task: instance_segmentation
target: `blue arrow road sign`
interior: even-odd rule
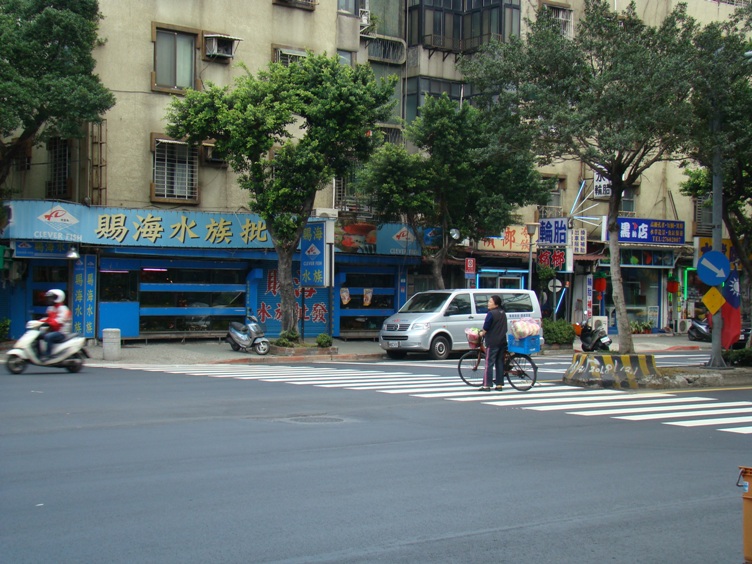
[[[702,282],[710,286],[717,286],[723,283],[730,274],[730,263],[727,257],[721,251],[711,251],[702,255],[698,261],[697,269],[697,273]]]

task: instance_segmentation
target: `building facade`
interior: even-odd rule
[[[167,0],[100,0],[102,45],[95,48],[96,71],[118,100],[101,124],[86,125],[82,139],[55,139],[30,151],[6,182],[20,196],[7,204],[11,221],[1,234],[6,253],[0,316],[11,318],[11,337],[19,336],[28,317],[44,313],[43,293],[52,286],[66,290],[77,321],[76,331],[97,339],[105,328],[117,327],[128,339],[223,334],[229,321],[253,313],[264,321],[271,336],[279,331],[279,303],[275,254],[262,220],[248,210],[249,194],[238,186],[236,176],[214,151],[210,139],[197,148],[165,135],[165,111],[172,97],[209,83],[229,85],[244,72],[256,73],[274,60],[288,65],[311,51],[339,56],[344,64],[369,63],[377,76],[398,75],[394,116],[379,126],[390,141],[400,142],[402,126],[416,117],[426,93],[463,101],[473,93],[457,69],[457,57],[470,54],[487,41],[519,35],[537,5],[511,0],[254,0],[251,12],[246,1]],[[553,266],[560,272],[561,285],[542,292],[557,315],[575,320],[584,310],[608,317],[610,291],[593,292],[593,274],[607,269],[603,223],[577,219],[586,207],[588,216],[605,216],[607,188],[585,166],[567,161],[541,170],[552,185],[549,206],[521,210],[526,222],[539,224],[532,238],[523,226],[512,226],[497,238],[461,245],[461,253],[474,260],[472,273],[461,259],[447,264],[446,276],[449,286],[528,287],[530,257]],[[335,257],[330,287],[299,286],[301,327],[307,337],[323,332],[344,338],[373,338],[384,320],[414,292],[432,285],[409,233],[403,226],[378,226],[346,178],[338,178],[318,194],[314,216],[331,231],[329,243]],[[625,239],[624,250],[631,253],[625,272],[632,316],[652,321],[654,330],[676,323],[688,310],[681,296],[666,292],[670,273],[680,279],[693,262],[695,236],[708,235],[703,207],[678,193],[683,172],[669,163],[655,165],[624,200],[624,218],[682,223],[682,233],[665,242]],[[702,21],[729,17],[734,7],[726,3],[694,0],[689,13]],[[583,2],[550,3],[562,23],[562,33],[572,34]],[[674,2],[642,0],[637,10],[648,23],[657,22],[672,9]],[[566,234],[546,239],[563,217]]]

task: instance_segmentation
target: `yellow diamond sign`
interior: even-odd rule
[[[702,301],[710,312],[710,313],[714,314],[722,307],[726,300],[721,293],[716,287],[711,287],[709,291],[702,297]]]

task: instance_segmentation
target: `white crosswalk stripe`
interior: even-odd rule
[[[586,389],[549,382],[541,382],[528,392],[519,392],[506,385],[503,392],[482,392],[461,382],[458,378],[429,373],[389,372],[378,370],[325,367],[268,365],[258,366],[241,365],[237,366],[197,365],[154,367],[133,364],[118,368],[185,375],[313,386],[321,388],[372,391],[387,394],[404,394],[413,397],[489,405],[499,407],[514,407],[537,412],[562,411],[571,415],[590,417],[607,417],[623,421],[653,421],[660,424],[692,428],[713,426],[724,432],[739,434],[752,434],[752,401],[721,402],[711,397],[677,395],[669,392],[637,392],[605,389]]]

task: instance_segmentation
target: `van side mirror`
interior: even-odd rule
[[[459,314],[459,308],[456,304],[453,304],[449,305],[444,315],[447,316],[455,315]]]

